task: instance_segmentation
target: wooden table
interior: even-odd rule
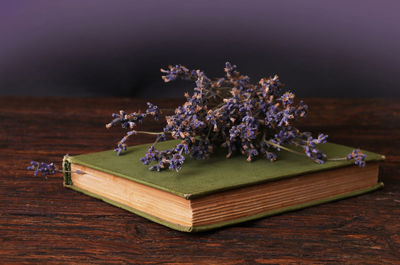
[[[310,114],[304,120],[300,129],[328,133],[330,141],[359,147],[386,155],[387,159],[382,165],[381,177],[385,183],[384,189],[366,195],[254,221],[204,233],[190,234],[175,231],[110,205],[63,187],[61,174],[46,177],[36,176],[25,170],[30,160],[53,161],[60,165],[64,154],[76,155],[83,153],[112,149],[123,134],[122,129],[116,128],[106,130],[104,125],[111,120],[111,113],[124,109],[130,112],[146,108],[146,100],[123,98],[52,98],[0,97],[0,264],[7,264],[96,264],[147,263],[225,264],[335,263],[400,264],[400,99],[304,99],[310,107]],[[167,115],[183,100],[154,100]],[[159,130],[164,124],[160,122],[143,123],[143,128],[147,130]],[[150,143],[153,137],[140,136],[133,139],[129,144]]]

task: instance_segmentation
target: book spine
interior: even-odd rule
[[[62,166],[63,170],[63,175],[64,179],[63,184],[65,186],[72,186],[71,173],[71,166],[70,157],[69,155],[65,155],[63,158]]]

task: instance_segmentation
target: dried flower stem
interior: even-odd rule
[[[329,158],[326,160],[331,161],[338,161],[349,160],[345,157],[341,157],[339,158]]]
[[[274,146],[283,150],[285,150],[292,153],[303,156],[307,156],[305,154],[297,151],[275,143],[274,143],[270,141],[266,141],[265,139],[265,143],[266,143],[270,145]],[[349,160],[345,157],[341,157],[337,158],[327,158],[327,161],[338,161]]]
[[[156,132],[142,131],[134,131],[138,134],[142,134],[157,135],[164,133],[162,132]]]
[[[305,154],[291,149],[278,144],[274,143],[270,141],[265,140],[265,144],[266,143],[275,147],[279,148],[283,150],[285,150],[292,153],[304,156],[306,156]]]

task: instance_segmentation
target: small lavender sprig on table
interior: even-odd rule
[[[127,129],[131,129],[118,143],[114,150],[119,156],[127,147],[126,141],[130,136],[138,134],[149,134],[156,135],[155,141],[141,160],[146,165],[151,165],[149,169],[159,171],[163,169],[180,170],[185,160],[185,156],[190,156],[197,159],[204,159],[209,157],[217,147],[222,147],[227,149],[227,159],[235,152],[239,152],[246,156],[248,161],[252,161],[262,155],[268,160],[273,161],[277,159],[276,151],[284,150],[294,153],[307,156],[314,161],[321,164],[328,160],[346,160],[354,159],[356,165],[361,167],[365,166],[365,155],[357,149],[345,157],[339,158],[329,158],[316,147],[326,141],[328,136],[321,133],[315,139],[310,132],[302,132],[292,125],[293,121],[305,116],[308,108],[301,100],[297,105],[294,101],[295,96],[292,92],[285,90],[277,75],[267,78],[260,79],[258,83],[252,84],[249,77],[238,72],[236,65],[226,62],[224,70],[226,76],[212,80],[200,70],[191,70],[181,65],[170,66],[165,70],[161,68],[161,72],[165,74],[162,78],[166,83],[178,79],[194,81],[195,86],[192,96],[185,92],[186,102],[175,110],[175,114],[166,117],[166,125],[162,132],[152,132],[132,130],[149,115],[158,120],[159,108],[149,102],[145,113],[135,113],[128,114],[121,110],[119,114],[113,114],[113,120],[107,124],[106,129],[118,124]],[[155,148],[156,143],[165,140],[167,135],[182,142],[170,149],[160,151]],[[301,148],[303,152],[296,151],[286,146],[293,145]]]
[[[30,164],[31,165],[27,167],[27,171],[28,170],[34,171],[34,175],[36,176],[40,174],[43,176],[52,175],[58,172],[64,172],[61,170],[60,170],[53,164],[55,163],[48,163],[50,164],[43,162],[31,161]],[[65,172],[71,172],[80,174],[84,174],[84,172],[80,170],[77,170],[73,171],[64,171]]]
[[[58,171],[57,170],[56,166],[52,163],[48,164],[44,162],[31,161],[30,164],[31,165],[27,167],[27,170],[32,170],[34,171],[34,175],[36,176],[41,173],[44,176],[54,174]]]

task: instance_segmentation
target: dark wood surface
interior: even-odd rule
[[[112,149],[124,132],[119,127],[107,131],[104,126],[111,118],[110,114],[124,108],[129,112],[144,109],[146,100],[119,98],[46,98],[0,97],[0,264],[155,264],[159,263],[210,264],[274,264],[301,263],[400,264],[400,99],[304,99],[310,107],[310,115],[301,122],[300,129],[328,133],[330,141],[359,147],[386,155],[387,159],[382,165],[381,177],[385,184],[384,189],[362,196],[232,226],[204,233],[190,234],[175,231],[100,201],[63,187],[61,174],[46,177],[36,176],[25,170],[30,160],[53,161],[60,165],[64,154],[76,155],[83,153]],[[166,114],[170,113],[182,100],[154,100]],[[163,119],[159,122],[144,123],[143,128],[147,130],[157,130],[163,127]],[[151,142],[153,137],[140,136],[131,140],[130,145]]]

